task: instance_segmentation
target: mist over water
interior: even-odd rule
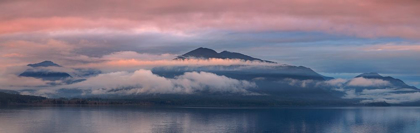
[[[339,108],[149,108],[129,106],[102,106],[98,107],[14,107],[0,108],[0,132],[9,133],[23,133],[27,132],[38,133],[53,133],[57,132],[66,133],[129,133],[134,132],[138,133],[161,132],[267,132],[292,132],[347,133],[357,132],[360,133],[366,133],[379,132],[377,133],[395,132],[410,133],[420,131],[420,108],[410,107],[371,107]]]

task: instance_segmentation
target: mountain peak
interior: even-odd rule
[[[378,73],[374,72],[370,72],[368,73],[364,73],[357,76],[356,77],[371,78],[380,78],[384,77],[382,76]]]
[[[220,52],[220,54],[227,53],[234,53],[236,52],[225,51],[227,50]]]
[[[357,76],[356,77],[356,78],[363,77],[361,78],[372,79],[379,79],[385,81],[386,81],[392,84],[392,86],[402,88],[406,88],[417,89],[416,87],[412,86],[410,86],[405,83],[400,79],[395,78],[388,76],[383,76],[375,72],[370,72],[368,73],[364,73]]]
[[[214,50],[209,48],[200,47],[194,50],[189,52],[190,53],[202,52],[214,54],[214,53],[218,53]]]
[[[219,53],[212,49],[200,47],[194,50],[182,55],[183,56],[179,56],[174,60],[182,59],[180,60],[193,57],[191,58],[201,58],[208,59],[212,58],[229,59],[238,59],[248,61],[258,61],[270,63],[274,63],[276,62],[268,61],[252,57],[244,54],[233,52],[227,51],[223,51]]]
[[[35,67],[49,67],[53,66],[57,67],[61,67],[61,66],[51,61],[47,61],[49,60],[38,63],[33,64],[29,64],[26,66]]]
[[[198,48],[187,53],[182,55],[183,56],[177,57],[183,59],[191,57],[198,58],[220,58],[220,57],[216,51],[212,49],[200,47],[201,48]]]

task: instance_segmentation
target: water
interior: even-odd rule
[[[298,133],[303,132],[338,133],[382,133],[391,132],[412,133],[420,131],[420,108],[410,107],[365,107],[343,108],[150,108],[127,106],[102,106],[98,107],[0,107],[0,132],[3,133],[132,133],[167,132],[213,132],[217,133],[224,132],[238,132],[242,133],[251,132],[294,132]]]

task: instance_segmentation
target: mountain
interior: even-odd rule
[[[404,88],[417,89],[416,87],[407,85],[406,83],[399,79],[394,78],[389,76],[383,76],[375,72],[371,72],[367,73],[364,73],[357,76],[354,78],[359,78],[361,77],[367,79],[377,79],[389,82],[390,83],[392,87],[400,88]]]
[[[55,62],[49,61],[44,61],[42,62],[33,64],[29,64],[26,66],[35,67],[62,67],[60,65],[53,63]]]
[[[345,102],[345,100],[330,94],[328,90],[318,87],[317,84],[331,78],[319,74],[308,67],[300,66],[284,65],[248,56],[244,54],[225,51],[218,53],[212,49],[204,48],[198,48],[175,59],[175,60],[179,60],[191,58],[197,58],[208,59],[212,58],[229,59],[239,59],[247,61],[260,61],[274,64],[266,65],[218,65],[196,66],[174,66],[156,67],[152,69],[152,73],[167,78],[175,78],[187,72],[206,72],[238,80],[245,80],[256,84],[256,87],[248,90],[263,95],[247,96],[244,98],[253,101],[261,100],[267,103],[298,104],[306,104],[340,102]],[[212,94],[201,94],[210,97]],[[228,96],[232,98],[236,96]],[[262,100],[262,97],[267,99]]]
[[[178,59],[184,59],[192,57],[193,58],[206,58],[204,59],[213,58],[222,58],[217,52],[213,50],[208,48],[204,48],[200,47],[200,48],[194,50],[182,55],[177,58]]]
[[[37,78],[45,80],[60,80],[68,78],[69,78],[73,77],[67,73],[63,72],[57,72],[41,71],[34,71],[28,70],[24,72],[19,75],[19,76],[26,77],[30,77]]]
[[[26,77],[30,77],[37,78],[45,80],[49,80],[51,81],[67,79],[72,77],[71,75],[65,72],[61,72],[53,70],[48,69],[48,67],[61,67],[61,66],[51,61],[43,61],[43,62],[32,64],[30,64],[26,65],[32,67],[28,69],[19,75],[19,76]]]
[[[373,72],[363,73],[357,76],[341,85],[334,86],[330,88],[330,92],[336,96],[341,97],[344,99],[352,100],[357,103],[357,102],[363,104],[367,106],[373,106],[396,105],[420,105],[420,101],[417,97],[420,92],[420,90],[413,86],[410,86],[403,82],[402,80],[388,76],[383,76],[377,73]]]
[[[54,86],[66,84],[71,84],[84,81],[86,78],[97,75],[101,73],[103,73],[99,70],[90,68],[66,68],[59,65],[51,61],[43,61],[43,62],[32,64],[28,64],[29,68],[19,75],[19,76],[24,77],[29,77],[41,79],[45,81],[48,81],[47,84]]]
[[[261,79],[275,81],[286,79],[309,80],[321,80],[330,79],[330,77],[326,77],[321,75],[317,73],[311,69],[303,66],[279,65],[263,65],[259,66],[243,65],[235,65],[225,66],[222,65],[218,66],[201,66],[197,67],[187,66],[161,67],[157,67],[152,69],[153,73],[163,76],[172,77],[180,75],[186,72],[197,71],[202,71],[214,73],[220,75],[226,76],[232,78],[244,80],[248,80]],[[191,58],[195,58],[208,59],[212,58],[227,59],[238,59],[248,61],[258,61],[278,64],[275,62],[255,58],[244,54],[226,51],[218,53],[214,50],[207,48],[200,47],[196,49],[182,55],[174,59],[177,60],[181,60]]]
[[[246,61],[257,61],[271,63],[275,63],[275,62],[264,60],[256,58],[246,55],[240,53],[225,51],[218,53],[215,50],[201,47],[182,55],[174,59],[177,60],[182,60],[192,58],[208,59],[212,58],[225,59],[238,59]]]
[[[224,59],[239,59],[249,61],[258,61],[270,63],[275,63],[275,62],[264,60],[263,60],[256,58],[246,55],[239,53],[226,51],[222,51],[222,52],[218,54]]]

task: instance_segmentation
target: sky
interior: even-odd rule
[[[46,0],[28,1],[16,0],[1,0],[0,7],[0,74],[19,73],[19,66],[46,60],[51,60],[63,66],[76,67],[83,67],[108,65],[110,72],[112,67],[117,67],[123,69],[133,67],[133,64],[146,64],[154,60],[168,60],[199,47],[205,47],[214,49],[220,52],[225,50],[243,53],[255,57],[290,65],[305,66],[325,75],[341,78],[350,78],[364,72],[376,72],[389,76],[400,78],[409,84],[420,87],[420,17],[420,0],[296,0],[292,1],[280,0],[205,0],[122,0],[76,0],[66,1]]]

